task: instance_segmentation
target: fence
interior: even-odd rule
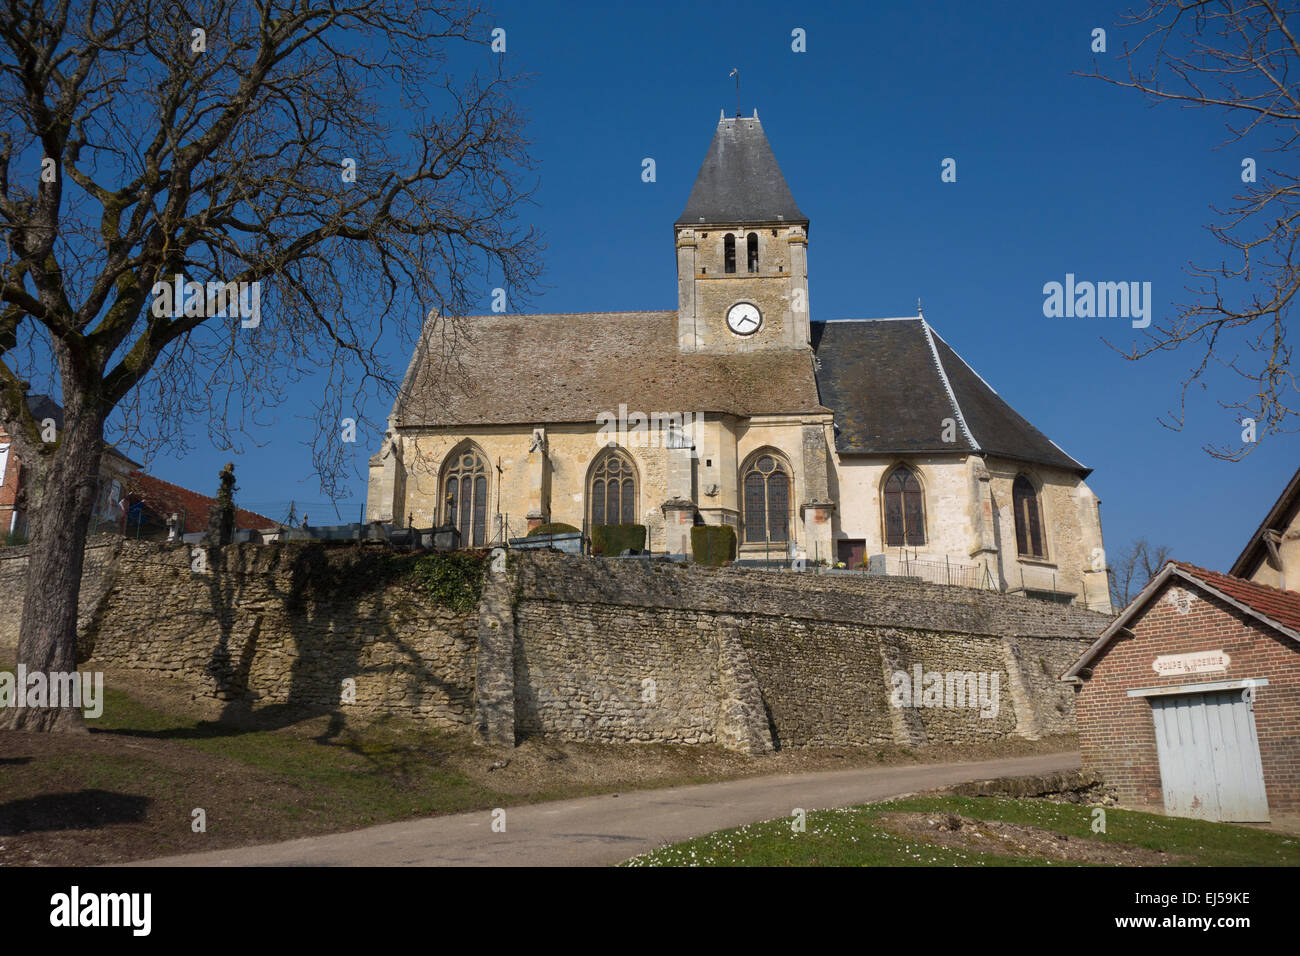
[[[916,578],[931,583],[977,588],[996,589],[996,585],[987,567],[952,563],[948,561],[920,560],[904,552],[897,557],[883,555],[883,570],[876,573]]]

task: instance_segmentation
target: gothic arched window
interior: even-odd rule
[[[920,483],[914,471],[905,465],[899,465],[886,479],[883,489],[885,528],[885,542],[887,547],[922,546],[926,543],[923,494]]]
[[[463,546],[479,547],[485,544],[487,535],[487,507],[488,497],[487,468],[483,457],[474,447],[467,447],[452,453],[444,466],[443,489],[443,525],[454,525],[460,531],[460,541]]]
[[[592,526],[636,523],[637,501],[635,471],[630,459],[620,450],[605,451],[593,466],[589,482],[590,520]]]
[[[772,452],[765,452],[754,455],[742,473],[743,503],[744,512],[742,517],[746,543],[784,543],[789,541],[790,523],[791,479],[789,466]]]
[[[736,270],[736,238],[734,234],[728,233],[724,239],[724,272],[727,274],[733,274]]]
[[[1019,475],[1013,483],[1013,502],[1017,547],[1019,555],[1028,557],[1041,558],[1045,557],[1044,537],[1042,533],[1041,515],[1037,491],[1033,483],[1025,475]]]
[[[750,232],[747,237],[747,251],[748,273],[759,273],[759,263],[758,238],[757,234]]]

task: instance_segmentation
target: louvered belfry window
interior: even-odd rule
[[[756,233],[749,233],[747,237],[747,267],[749,273],[759,273],[759,254],[758,237]]]
[[[460,541],[463,546],[481,546],[486,542],[487,510],[487,491],[486,466],[481,456],[472,449],[455,454],[444,476],[444,524],[454,525],[460,532]]]
[[[916,474],[907,466],[900,466],[889,475],[884,486],[884,503],[886,542],[887,547],[922,546],[926,543],[924,506],[922,490]]]
[[[1019,475],[1013,483],[1013,503],[1018,554],[1028,557],[1041,558],[1045,557],[1044,537],[1042,533],[1041,516],[1037,492],[1032,482],[1025,475]]]
[[[734,234],[727,233],[724,239],[724,272],[727,274],[732,274],[736,272],[736,238]]]
[[[773,455],[763,455],[756,458],[746,471],[743,481],[743,490],[745,541],[749,543],[785,543],[789,541],[790,521],[790,476],[785,465]]]
[[[593,527],[608,524],[636,524],[636,489],[635,474],[631,463],[622,452],[611,451],[606,453],[593,470],[591,479],[589,495],[591,503],[591,523]]]

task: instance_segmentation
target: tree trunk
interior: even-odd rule
[[[41,485],[29,519],[31,531],[28,570],[16,662],[25,666],[28,674],[44,672],[48,684],[51,673],[77,673],[77,618],[86,539],[98,485],[98,474],[103,453],[102,420],[84,413],[69,412],[56,449],[43,476],[38,471],[33,476]],[[47,697],[44,707],[15,707],[0,715],[0,726],[24,730],[86,732],[81,712],[63,701],[55,708]]]

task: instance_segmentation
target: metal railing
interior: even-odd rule
[[[945,557],[943,561],[920,559],[902,550],[898,555],[883,555],[884,560],[873,569],[877,573],[893,576],[912,577],[930,583],[996,590],[997,586],[987,566],[955,563]]]

